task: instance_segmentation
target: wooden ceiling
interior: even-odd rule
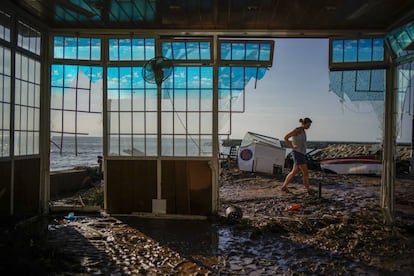
[[[414,0],[261,0],[15,0],[14,3],[49,26],[55,28],[96,28],[160,29],[171,30],[176,29],[193,30],[300,30],[304,32],[314,30],[346,30],[350,31],[363,30],[374,30],[383,32],[408,22],[414,20]]]

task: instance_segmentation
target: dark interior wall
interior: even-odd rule
[[[212,178],[211,169],[207,161],[175,160],[164,160],[162,163],[162,199],[167,199],[167,214],[182,214],[205,215],[211,214],[212,206]],[[157,161],[153,160],[108,160],[106,169],[107,201],[107,212],[114,213],[152,212],[152,200],[157,198]]]
[[[212,208],[212,178],[211,169],[207,161],[179,160],[166,160],[162,162],[162,198],[167,200],[167,213],[178,214],[208,215],[211,214]]]
[[[11,162],[12,161],[9,160],[5,161],[0,161],[0,214],[1,216],[5,216],[10,215],[10,194],[11,172]]]
[[[40,189],[40,158],[33,158],[29,159],[18,159],[14,161],[14,215],[33,215],[39,213],[39,207],[40,201],[39,197]]]
[[[157,194],[157,162],[154,160],[107,160],[106,177],[106,181],[107,211],[110,213],[120,213],[143,212],[152,212],[152,199],[156,198]]]

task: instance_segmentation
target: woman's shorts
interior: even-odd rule
[[[304,154],[294,150],[293,149],[292,154],[293,160],[295,165],[298,165],[307,164],[307,159],[305,155]]]

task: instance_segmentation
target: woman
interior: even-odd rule
[[[309,176],[307,164],[306,151],[306,134],[305,130],[309,129],[311,125],[312,121],[310,118],[304,118],[299,120],[301,126],[296,128],[285,136],[284,139],[286,143],[289,147],[293,149],[292,154],[294,164],[293,168],[286,178],[284,182],[282,187],[282,191],[289,192],[287,185],[291,183],[296,174],[300,171],[302,171],[303,177],[303,183],[309,194],[313,193],[309,184]],[[288,140],[292,137],[292,141]]]

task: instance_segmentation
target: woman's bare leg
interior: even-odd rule
[[[303,183],[305,187],[308,190],[306,191],[310,191],[309,177],[309,173],[308,169],[307,164],[301,164],[303,165],[299,165],[300,170],[302,171],[303,177]]]
[[[291,171],[287,176],[282,186],[282,189],[287,187],[288,184],[291,183],[296,174],[298,173],[300,169],[298,165],[294,165]]]

